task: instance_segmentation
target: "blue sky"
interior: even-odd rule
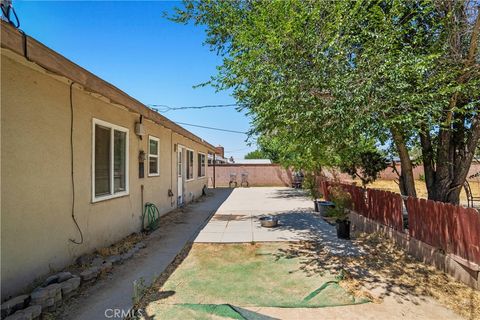
[[[176,6],[181,6],[180,2],[138,2],[132,1],[88,2],[55,1],[51,2],[15,1],[13,3],[20,20],[22,29],[28,34],[69,59],[114,85],[145,104],[162,104],[177,107],[236,103],[228,92],[216,93],[212,87],[206,87],[193,89],[192,86],[208,81],[211,75],[216,74],[216,66],[221,65],[221,59],[204,44],[205,34],[201,27],[177,24],[163,18],[163,12],[170,12]],[[249,128],[249,119],[231,107],[193,110],[169,111],[163,115],[175,121],[247,132]],[[245,135],[210,130],[186,126],[184,127],[215,145],[223,145],[229,156],[239,159],[256,147],[246,145]]]

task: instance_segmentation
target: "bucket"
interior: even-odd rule
[[[331,208],[335,207],[334,203],[329,201],[315,201],[315,205],[317,209],[317,210],[315,211],[320,213],[320,215],[325,216],[327,212],[328,209]]]

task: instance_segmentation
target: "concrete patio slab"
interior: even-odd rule
[[[314,213],[312,201],[306,197],[304,191],[287,188],[238,188],[234,189],[227,201],[222,204],[195,240],[198,243],[207,242],[218,243],[247,242],[256,241],[260,242],[320,240],[335,253],[358,255],[362,253],[348,241],[338,239],[335,230],[318,215]],[[265,228],[260,226],[259,218],[266,215],[274,215],[279,219],[280,225],[274,228]],[[219,232],[218,222],[228,221],[221,237],[207,234],[213,231]]]
[[[252,233],[238,232],[227,232],[229,233],[224,233],[221,239],[222,244],[223,243],[246,243],[251,242],[253,241],[253,237]]]
[[[223,232],[201,232],[203,233],[199,234],[195,240],[195,242],[202,242],[206,243],[215,242],[221,242],[222,240]]]

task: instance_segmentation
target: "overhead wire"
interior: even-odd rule
[[[226,104],[208,105],[194,106],[178,107],[174,107],[166,105],[160,104],[148,104],[149,107],[156,110],[157,112],[164,113],[171,111],[183,110],[190,109],[196,109],[217,108],[236,107],[240,107],[243,105],[237,104]]]
[[[227,132],[234,133],[249,135],[247,134],[249,133],[240,131],[226,129],[220,128],[211,127],[207,126],[192,124],[180,122],[175,122],[176,124],[189,126],[202,128],[212,130]]]
[[[165,113],[169,111],[183,110],[188,109],[196,109],[215,108],[236,107],[240,107],[240,104],[228,104],[206,105],[197,106],[177,107],[172,107],[167,105],[159,104],[148,104],[147,106],[153,110],[160,113]],[[244,134],[248,135],[248,133],[246,132],[239,131],[220,128],[206,126],[200,125],[181,122],[174,122],[180,125],[184,125],[189,126],[202,128],[212,130],[227,132],[233,133]]]

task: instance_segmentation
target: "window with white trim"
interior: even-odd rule
[[[187,171],[186,179],[189,180],[193,179],[193,170],[194,154],[193,150],[187,150]]]
[[[197,156],[197,166],[198,172],[197,177],[202,178],[200,177],[205,177],[206,167],[206,158],[205,154],[201,153],[198,153]]]
[[[155,137],[151,136],[149,136],[148,153],[149,172],[148,176],[158,176],[159,174],[159,139]]]
[[[125,128],[103,121],[97,119],[93,119],[93,136],[92,183],[92,201],[98,201],[112,198],[128,194],[128,136],[129,130]]]

